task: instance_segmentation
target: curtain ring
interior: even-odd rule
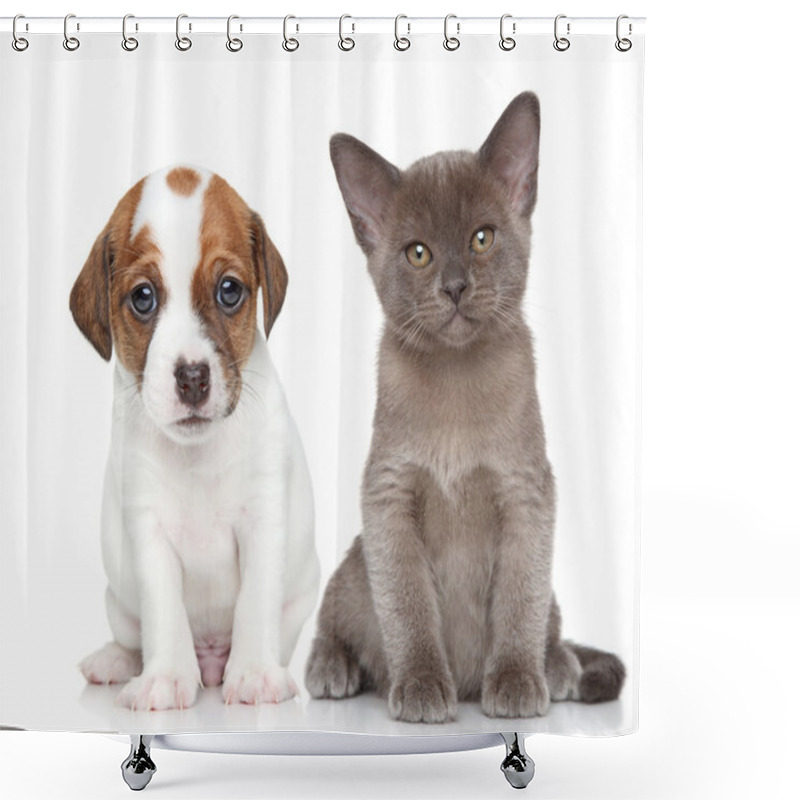
[[[460,46],[460,40],[455,36],[450,36],[448,29],[450,20],[457,18],[455,14],[448,14],[444,20],[444,38],[443,47],[449,51],[456,51]],[[456,22],[456,34],[460,33],[460,23]]]
[[[562,19],[567,19],[567,15],[560,14],[555,17],[554,26],[554,34],[555,40],[553,45],[556,50],[563,52],[569,49],[571,43],[570,40],[565,37],[559,35],[559,21]],[[570,31],[570,23],[567,21],[566,28],[566,34],[569,35]]]
[[[178,50],[182,51],[186,51],[190,49],[192,45],[192,40],[188,37],[181,35],[180,28],[180,23],[182,19],[188,18],[188,14],[179,14],[176,19],[176,40],[175,45]],[[191,32],[191,23],[188,28]]]
[[[404,51],[409,49],[411,45],[411,42],[408,36],[400,37],[399,32],[399,21],[402,19],[407,19],[406,15],[402,14],[395,17],[394,32],[395,39],[394,46],[398,51]],[[410,23],[407,23],[407,33],[410,34]]]
[[[339,40],[338,45],[341,50],[346,51],[352,50],[355,46],[355,42],[353,38],[343,36],[343,24],[345,19],[352,19],[351,15],[345,14],[339,18]],[[353,33],[355,30],[355,24],[351,22]]]
[[[289,20],[293,20],[297,18],[292,15],[288,15],[284,18],[283,27],[283,37],[282,48],[288,52],[294,52],[299,48],[300,44],[297,38],[293,38],[288,37],[288,24]],[[297,26],[297,30],[299,30],[299,26]]]
[[[499,46],[502,50],[507,51],[513,50],[516,45],[516,40],[509,36],[505,36],[504,28],[505,20],[513,18],[511,14],[503,14],[500,20],[500,39]],[[516,33],[516,24],[512,22],[512,33]]]
[[[27,39],[18,35],[17,30],[17,24],[19,19],[25,19],[25,15],[18,14],[13,18],[12,31],[12,46],[15,51],[22,52],[28,48],[29,44]]]
[[[135,15],[127,14],[123,17],[122,26],[122,40],[121,45],[123,49],[129,52],[135,51],[139,45],[138,39],[134,37],[128,36],[127,29],[127,24],[129,19],[133,19]]]
[[[231,52],[237,52],[241,50],[243,46],[242,40],[238,38],[232,38],[231,33],[231,24],[234,19],[239,19],[238,15],[232,15],[228,17],[227,24],[227,29],[226,31],[227,35],[226,48]]]
[[[68,23],[70,19],[76,18],[76,14],[67,14],[64,19],[64,36],[63,47],[70,52],[77,50],[80,45],[80,41],[75,37],[69,35],[68,28]],[[75,26],[78,31],[80,26]]]
[[[624,19],[629,19],[628,15],[621,15],[617,18],[616,25],[616,39],[615,46],[618,51],[622,52],[626,52],[630,50],[632,46],[631,40],[627,38],[622,38],[620,34],[621,22]],[[632,26],[629,22],[628,27],[628,33],[632,34]]]

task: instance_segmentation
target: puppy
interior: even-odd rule
[[[117,703],[136,709],[187,708],[195,701],[198,687],[220,685],[225,703],[281,702],[298,692],[286,668],[303,625],[316,603],[320,571],[314,547],[312,491],[302,446],[257,321],[257,296],[261,289],[265,332],[268,336],[282,305],[288,283],[286,269],[261,220],[220,176],[197,168],[175,167],[145,177],[125,194],[97,239],[71,293],[70,306],[76,324],[105,361],[116,351],[111,448],[105,478],[102,513],[102,555],[108,582],[105,605],[114,639],[79,665],[90,683],[125,683]]]

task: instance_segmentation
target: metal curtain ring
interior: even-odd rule
[[[127,29],[127,24],[129,19],[133,19],[135,15],[127,14],[123,17],[122,28],[122,40],[121,45],[123,49],[129,52],[135,51],[139,45],[138,39],[134,37],[128,36]]]
[[[444,38],[443,47],[449,51],[456,51],[460,46],[460,40],[455,36],[450,36],[448,31],[449,21],[457,18],[455,14],[449,14],[445,17],[444,24]],[[456,34],[460,33],[460,23],[456,22]]]
[[[627,38],[622,38],[620,34],[621,22],[624,19],[628,19],[628,15],[621,15],[617,18],[616,25],[616,39],[615,46],[618,51],[622,52],[626,52],[630,50],[632,46],[631,40]],[[630,23],[628,25],[628,33],[632,34],[632,27]]]
[[[192,46],[192,40],[188,37],[182,35],[180,31],[180,24],[182,19],[188,18],[188,14],[179,14],[176,19],[176,40],[175,45],[178,50],[183,51],[189,50]],[[191,23],[188,28],[191,32]]]
[[[299,48],[300,44],[297,38],[288,37],[288,24],[289,20],[293,20],[297,18],[292,15],[288,15],[284,18],[283,27],[283,37],[282,48],[288,52],[294,52]],[[299,25],[296,29],[299,29]]]
[[[570,45],[570,40],[563,36],[559,36],[559,32],[558,29],[560,20],[568,18],[565,14],[560,14],[555,17],[554,24],[554,34],[555,40],[553,45],[556,50],[563,52],[569,49]],[[570,23],[567,21],[566,30],[568,36],[570,32]]]
[[[227,35],[226,48],[231,52],[237,52],[241,50],[243,46],[242,40],[238,38],[233,38],[231,35],[231,25],[232,21],[240,18],[236,15],[232,15],[228,17],[226,31]]]
[[[80,45],[80,41],[75,37],[69,35],[68,28],[68,23],[70,19],[76,18],[76,14],[67,14],[64,19],[64,36],[63,47],[70,52],[77,50]],[[80,26],[75,26],[78,31]]]
[[[395,38],[394,43],[394,47],[399,51],[404,51],[409,49],[411,45],[411,42],[408,36],[400,37],[399,32],[399,21],[402,19],[407,19],[407,16],[402,14],[395,17],[394,34]],[[407,34],[410,34],[410,23],[407,23]]]
[[[343,24],[345,19],[353,19],[349,14],[343,14],[339,20],[339,38],[338,47],[344,51],[351,51],[355,46],[355,41],[350,37],[343,37]],[[355,24],[352,22],[352,32],[355,32]]]
[[[18,35],[17,28],[18,20],[25,18],[24,15],[18,14],[13,18],[12,29],[12,46],[15,51],[22,52],[28,48],[29,44],[27,39]]]
[[[513,18],[511,14],[503,14],[500,20],[500,39],[499,46],[502,50],[507,51],[513,50],[516,45],[516,40],[510,36],[506,36],[504,30],[505,20]],[[516,24],[512,22],[512,33],[516,33]]]

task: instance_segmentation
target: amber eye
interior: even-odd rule
[[[488,227],[480,229],[473,234],[470,244],[470,248],[477,254],[481,254],[485,253],[491,248],[494,241],[494,230]]]
[[[417,269],[421,269],[427,267],[430,263],[432,259],[432,255],[430,249],[423,243],[417,242],[408,246],[405,251],[406,257],[410,265]]]
[[[129,298],[130,306],[136,315],[143,319],[148,318],[155,310],[157,306],[157,298],[155,288],[149,283],[142,283],[134,288],[131,292]]]

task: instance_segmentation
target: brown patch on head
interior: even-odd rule
[[[144,281],[151,283],[157,291],[160,304],[164,302],[163,289],[157,264],[159,252],[146,226],[131,239],[132,226],[144,183],[144,179],[133,186],[121,199],[103,230],[99,235],[71,291],[70,306],[76,324],[102,357],[106,360],[111,358],[113,341],[120,363],[141,381],[147,350],[155,321],[144,322],[135,316],[128,303],[130,292]]]
[[[204,213],[201,228],[201,259],[192,280],[192,304],[203,322],[208,336],[215,344],[226,379],[231,411],[235,407],[241,388],[240,368],[250,355],[256,335],[258,288],[262,288],[266,331],[267,335],[282,303],[286,288],[286,272],[279,254],[267,236],[260,219],[222,178],[214,174],[210,180],[204,196]],[[227,309],[218,302],[218,289],[225,278],[236,280],[244,289],[241,302],[233,309]]]
[[[200,176],[195,170],[185,167],[176,167],[169,172],[166,177],[166,182],[169,188],[175,193],[181,196],[191,196],[196,190],[200,184],[201,180]]]

